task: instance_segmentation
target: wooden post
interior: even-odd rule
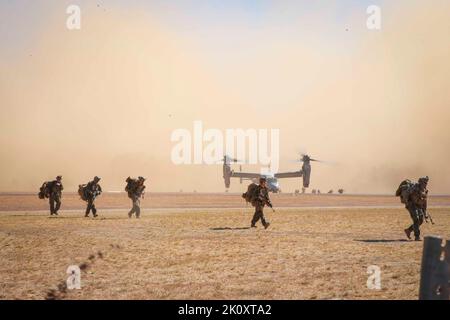
[[[443,272],[445,276],[446,273],[446,277],[444,276],[444,284],[442,288],[442,293],[444,297],[447,297],[447,300],[450,300],[450,240],[447,240],[446,243],[444,250],[444,255],[445,253],[443,264]]]
[[[438,237],[428,236],[424,238],[424,243],[422,259],[421,274],[419,294],[419,299],[424,300],[449,300],[450,298],[449,294],[450,264],[450,241],[447,241],[445,249],[442,246],[442,239]],[[445,253],[444,260],[440,259],[443,252]]]

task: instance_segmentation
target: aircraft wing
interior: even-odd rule
[[[299,170],[301,171],[289,172],[276,173],[274,176],[276,178],[289,178],[302,177],[303,175],[303,171]]]
[[[232,172],[231,177],[243,178],[247,178],[251,179],[256,178],[260,178],[262,175],[258,173],[254,173],[238,172]]]

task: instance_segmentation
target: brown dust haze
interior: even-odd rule
[[[125,177],[141,175],[148,177],[150,191],[224,191],[221,165],[173,165],[170,158],[173,143],[169,139],[173,130],[180,128],[192,130],[193,120],[202,120],[205,128],[280,129],[280,170],[296,170],[300,167],[292,162],[302,150],[332,163],[313,164],[311,188],[319,188],[324,192],[341,187],[349,192],[364,193],[393,193],[401,179],[429,175],[431,193],[450,193],[450,128],[450,39],[450,4],[446,1],[434,1],[432,5],[411,1],[397,1],[383,6],[382,30],[367,31],[365,10],[338,25],[327,22],[333,11],[326,7],[290,28],[292,33],[283,31],[279,20],[285,10],[282,5],[272,5],[273,16],[257,28],[246,28],[245,21],[235,21],[232,25],[212,30],[213,40],[169,26],[155,13],[108,8],[107,14],[93,7],[84,9],[81,31],[69,31],[65,27],[64,7],[57,8],[30,37],[27,51],[0,61],[0,191],[36,191],[42,182],[62,173],[66,190],[75,191],[77,186],[99,174],[105,190],[123,190]],[[280,180],[284,192],[300,188],[300,180]],[[237,192],[244,189],[237,180],[232,183],[231,191]],[[234,41],[215,47],[222,37]],[[244,165],[244,169],[255,171],[258,167]]]

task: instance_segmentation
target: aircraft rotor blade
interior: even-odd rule
[[[243,162],[238,159],[229,157],[230,156],[226,155],[222,157],[219,159],[215,161],[218,163],[225,163],[223,162],[227,163],[234,162],[234,163]]]

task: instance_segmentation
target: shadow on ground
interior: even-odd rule
[[[247,230],[251,228],[249,227],[238,227],[234,228],[228,227],[218,227],[216,228],[211,228],[209,229],[215,231],[232,230]]]
[[[408,240],[404,239],[355,239],[354,241],[369,243],[387,243],[404,242],[409,242]]]

